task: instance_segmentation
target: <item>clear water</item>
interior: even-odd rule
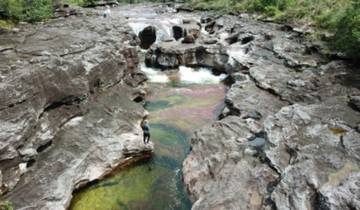
[[[183,187],[181,175],[181,169],[182,163],[189,149],[189,137],[195,129],[199,128],[215,118],[222,107],[224,98],[225,90],[223,85],[219,84],[221,78],[213,76],[210,72],[204,69],[195,70],[184,67],[178,74],[180,79],[175,80],[161,72],[156,72],[152,69],[145,69],[151,81],[150,88],[152,92],[145,107],[150,113],[151,141],[155,142],[155,155],[151,158],[122,169],[116,172],[111,176],[79,192],[75,195],[70,209],[75,210],[185,210],[191,209],[191,203]]]

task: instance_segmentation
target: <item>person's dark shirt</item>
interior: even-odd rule
[[[146,122],[142,127],[144,133],[149,133],[150,131],[150,130],[149,126]]]

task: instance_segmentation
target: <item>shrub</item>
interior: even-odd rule
[[[50,18],[53,14],[52,0],[27,0],[27,2],[24,7],[25,18],[24,19],[31,22],[40,21],[44,19]]]
[[[354,0],[351,5],[347,9],[336,25],[335,38],[335,47],[340,50],[344,51],[348,56],[354,59],[360,59],[360,3]]]
[[[14,210],[14,209],[11,202],[7,201],[3,203],[0,203],[0,210]]]
[[[23,1],[21,0],[1,0],[0,3],[0,15],[1,17],[11,19],[18,20],[22,19],[23,15]]]

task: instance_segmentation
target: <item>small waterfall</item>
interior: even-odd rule
[[[218,76],[214,75],[210,69],[202,67],[198,68],[193,68],[184,66],[180,66],[178,71],[179,72],[175,73],[168,74],[162,71],[157,70],[153,68],[147,67],[145,65],[141,65],[141,69],[148,77],[150,81],[150,82],[157,83],[167,83],[174,80],[170,79],[176,77],[176,82],[180,83],[181,84],[217,84],[221,82],[226,77],[225,73]]]

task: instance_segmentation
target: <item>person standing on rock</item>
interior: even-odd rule
[[[143,131],[143,138],[144,144],[147,144],[149,142],[150,138],[150,129],[147,118],[146,117],[142,120],[141,125],[141,127]]]

